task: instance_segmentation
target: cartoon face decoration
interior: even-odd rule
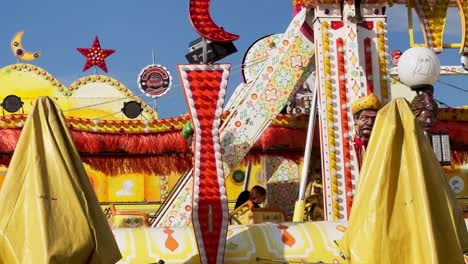
[[[437,75],[433,62],[432,57],[424,55],[420,55],[422,56],[417,57],[417,61],[416,66],[413,70],[413,76],[420,75],[426,76],[430,76]]]

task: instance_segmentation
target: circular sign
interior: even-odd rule
[[[464,182],[462,178],[458,176],[454,176],[450,178],[449,183],[450,186],[454,193],[457,194],[463,192],[464,188]]]
[[[233,172],[232,177],[232,181],[236,184],[242,184],[244,182],[245,178],[245,172],[241,170],[237,170]]]
[[[154,64],[146,67],[142,70],[138,77],[138,84],[139,88],[143,91],[145,95],[154,98],[159,97],[167,93],[171,86],[172,82],[172,77],[169,71],[165,67],[161,65]]]

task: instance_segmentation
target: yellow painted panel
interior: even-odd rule
[[[40,96],[50,96],[60,108],[65,111],[65,115],[74,117],[95,119],[100,118],[119,120],[129,120],[121,113],[121,109],[126,98],[134,100],[137,99],[131,90],[117,80],[104,75],[90,75],[74,81],[70,84],[65,84],[43,69],[37,66],[29,64],[13,64],[0,69],[0,100],[12,94],[20,97],[24,103],[23,108],[25,114],[29,113],[34,99]],[[148,118],[157,118],[157,114],[147,105],[143,102],[142,106]]]
[[[230,225],[227,234],[226,248],[224,258],[224,263],[260,263],[259,257],[268,263],[278,262],[301,263],[315,263],[319,262],[330,263],[346,263],[337,244],[341,244],[341,239],[346,228],[346,222],[306,222],[304,223],[291,223],[275,224],[271,223],[254,225]],[[193,229],[189,227],[180,227],[178,228],[119,228],[113,230],[123,257],[120,263],[153,263],[161,259],[168,263],[200,263]]]
[[[107,176],[101,172],[94,170],[89,166],[87,164],[83,163],[84,166],[90,180],[92,186],[95,192],[97,197],[100,202],[104,202],[108,201],[108,176]]]
[[[236,200],[239,193],[243,191],[243,189],[244,181],[239,182],[234,179],[243,179],[241,178],[242,176],[240,175],[245,175],[245,167],[237,166],[233,171],[226,179],[225,184],[226,182],[226,188],[228,200]]]
[[[155,175],[142,175],[143,178],[144,176],[144,193],[145,201],[159,201],[161,200],[160,191],[160,184],[159,177]]]
[[[19,71],[14,70],[9,66],[0,69],[0,83],[3,87],[0,91],[0,97],[4,98],[8,95],[13,94],[17,95],[25,99],[32,99],[39,96],[59,96],[57,92],[57,88],[51,85],[50,81],[46,80],[39,74],[29,71]],[[24,107],[27,113],[31,108],[32,100],[24,100],[25,104]]]
[[[144,179],[141,175],[133,174],[125,174],[127,175],[114,176],[108,178],[108,196],[110,201],[117,202],[131,202],[144,201]]]
[[[167,177],[168,179],[169,187],[169,191],[172,190],[172,189],[175,185],[181,176],[181,174],[177,173],[172,173]]]
[[[0,190],[1,188],[1,187],[5,178],[7,168],[2,166],[0,168]]]
[[[249,184],[249,189],[256,185],[264,186],[265,184],[265,178],[262,169],[262,164],[260,163],[253,165],[251,169],[251,174]]]
[[[246,175],[245,176],[246,170],[246,166],[238,165],[233,171],[226,179],[227,194],[228,200],[236,200],[238,196],[243,190],[244,183]],[[248,189],[250,190],[253,186],[257,185],[264,186],[263,181],[263,177],[261,163],[255,164],[251,166],[251,172]],[[237,173],[244,173],[244,181],[238,181],[239,174]]]

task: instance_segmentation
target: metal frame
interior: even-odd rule
[[[407,5],[408,26],[408,31],[410,47],[426,47],[428,46],[424,43],[415,43],[414,38],[413,20],[412,11],[414,9],[414,5],[412,0],[408,0]],[[455,49],[459,49],[462,47],[462,43],[443,43],[442,47],[444,48]],[[452,1],[449,5],[448,8],[453,7],[457,7],[456,2]]]

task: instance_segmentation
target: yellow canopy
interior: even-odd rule
[[[122,257],[111,230],[101,209],[67,127],[62,113],[49,97],[38,97],[25,124],[12,159],[0,193],[0,263],[115,263]]]
[[[349,222],[349,226],[344,238],[343,251],[349,263],[426,263],[464,263],[463,252],[468,250],[468,236],[461,209],[434,154],[430,144],[414,117],[405,98],[392,101],[379,111],[365,157]]]

